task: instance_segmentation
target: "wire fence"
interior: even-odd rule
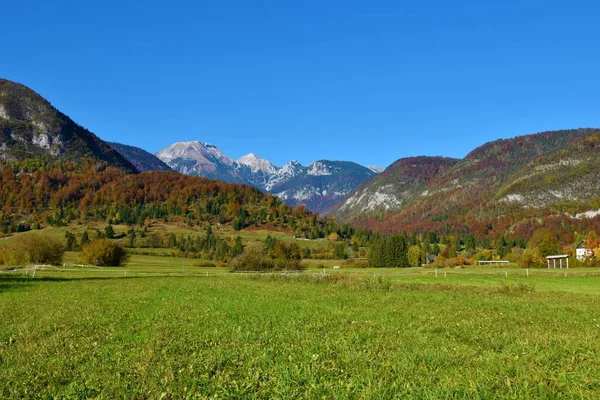
[[[162,276],[167,277],[179,277],[231,275],[278,274],[288,275],[311,274],[355,274],[367,277],[411,278],[420,277],[429,278],[448,279],[460,277],[526,278],[535,277],[600,277],[600,270],[583,268],[575,269],[550,270],[541,268],[537,269],[512,269],[464,268],[460,269],[446,268],[430,268],[414,270],[409,268],[387,269],[374,270],[370,269],[335,269],[331,268],[318,270],[312,269],[300,271],[278,271],[274,272],[254,271],[241,271],[233,272],[225,268],[211,267],[170,266],[126,267],[104,267],[80,264],[64,264],[60,266],[42,264],[23,267],[5,267],[0,273],[4,274],[29,276],[33,278],[37,276],[70,278],[103,277],[117,278]]]

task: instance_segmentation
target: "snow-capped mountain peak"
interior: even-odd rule
[[[262,172],[269,175],[274,174],[279,170],[279,168],[267,160],[261,158],[252,153],[247,154],[247,155],[240,157],[237,161],[238,164],[245,165],[249,167],[253,173]]]
[[[295,176],[300,173],[304,170],[304,167],[296,160],[292,160],[281,168],[281,173],[290,176]]]
[[[374,165],[371,165],[367,166],[367,168],[376,173],[380,173],[384,171],[384,170],[385,169],[378,166]]]
[[[318,161],[308,166],[307,174],[309,175],[318,176],[323,176],[332,175],[333,173],[329,165],[321,161]]]
[[[221,175],[216,173],[218,170],[234,168],[236,163],[228,157],[215,145],[208,143],[196,141],[190,141],[188,142],[178,142],[156,153],[156,156],[172,168],[186,174],[195,174],[217,178]],[[212,174],[199,173],[202,171]]]
[[[265,185],[265,190],[271,190],[275,186],[288,181],[297,176],[303,173],[305,169],[297,160],[293,160],[288,163],[278,170],[273,174]]]
[[[351,162],[319,160],[305,167],[296,160],[291,161],[282,167],[277,166],[253,153],[245,155],[234,161],[221,152],[217,146],[204,142],[192,141],[176,143],[157,153],[157,157],[167,163],[171,168],[184,174],[195,175],[231,182],[248,184],[281,197],[290,205],[305,204],[312,211],[325,212],[344,196],[374,173],[367,168]]]
[[[205,155],[215,156],[228,162],[230,164],[233,160],[223,154],[217,146],[209,143],[196,141],[190,141],[186,142],[177,142],[155,154],[164,161],[182,157],[190,157],[195,159],[196,154],[207,156]]]

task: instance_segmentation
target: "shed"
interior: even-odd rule
[[[551,268],[551,260],[553,265],[552,268],[556,268],[557,267],[556,262],[556,260],[559,260],[559,268],[563,268],[563,259],[567,260],[566,261],[566,268],[569,268],[569,255],[565,254],[561,255],[555,255],[547,256],[548,268]]]

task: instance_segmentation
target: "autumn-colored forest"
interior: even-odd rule
[[[3,233],[21,230],[40,225],[62,226],[75,221],[104,221],[115,224],[142,225],[148,219],[157,219],[182,221],[191,226],[209,223],[231,224],[233,228],[239,230],[251,225],[282,228],[286,228],[303,237],[316,238],[335,232],[343,236],[350,236],[353,232],[349,226],[339,226],[331,219],[322,218],[309,212],[302,206],[291,208],[277,198],[249,186],[222,182],[199,177],[192,177],[173,172],[155,171],[138,174],[131,174],[96,160],[87,159],[80,163],[62,162],[49,163],[41,160],[29,160],[21,162],[0,164],[0,219]]]

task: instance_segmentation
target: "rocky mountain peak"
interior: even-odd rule
[[[384,168],[374,165],[371,165],[367,166],[367,168],[376,173],[380,173],[384,171]]]
[[[324,161],[316,161],[316,162],[312,164],[307,167],[307,173],[308,175],[319,176],[324,176],[331,175],[334,173],[335,169],[328,163]]]
[[[91,132],[77,124],[66,115],[57,110],[43,97],[31,89],[21,84],[4,79],[0,79],[0,159],[9,160],[20,160],[28,158],[39,158],[47,160],[55,160],[59,158],[67,160],[79,161],[83,158],[91,158],[102,160],[131,172],[137,171],[135,167],[110,146]]]
[[[372,171],[355,163],[321,160],[305,167],[296,160],[291,161],[281,168],[253,153],[249,153],[234,161],[225,155],[214,145],[197,141],[176,143],[157,153],[157,157],[166,162],[171,168],[184,174],[195,175],[231,182],[239,182],[248,184],[277,195],[290,205],[305,204],[310,211],[327,212],[332,205],[360,183],[374,175]]]
[[[267,160],[261,158],[252,153],[246,155],[239,158],[236,162],[242,165],[245,165],[249,167],[253,173],[262,172],[266,174],[273,174],[277,172],[279,168]]]

